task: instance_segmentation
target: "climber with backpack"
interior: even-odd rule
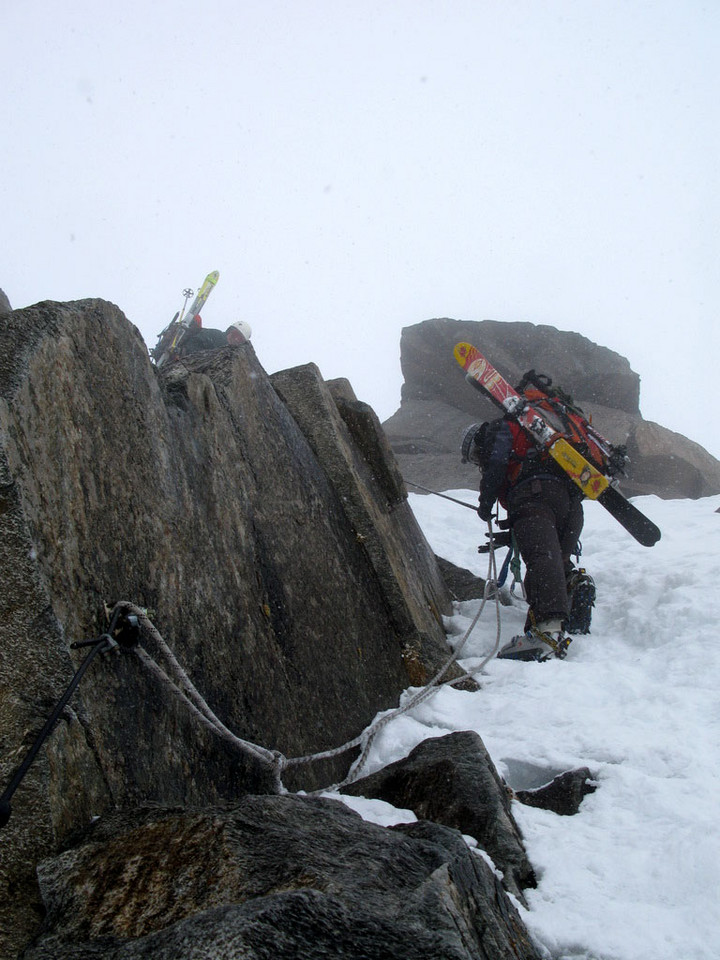
[[[466,430],[462,445],[463,460],[475,463],[482,469],[478,513],[485,522],[491,520],[496,501],[508,511],[507,524],[526,567],[525,590],[529,606],[524,633],[511,639],[498,653],[498,658],[534,661],[565,657],[574,633],[588,633],[595,596],[594,583],[585,571],[574,566],[570,557],[579,555],[579,540],[584,520],[581,490],[544,450],[540,449],[514,419],[508,416],[480,425],[474,424]],[[624,451],[619,448],[604,449],[583,413],[563,391],[552,387],[551,379],[529,370],[516,388],[548,421],[589,459],[603,469],[608,469],[607,456],[617,458],[612,468],[617,472],[624,463]]]
[[[212,328],[203,328],[202,319],[198,314],[188,327],[183,337],[172,352],[172,359],[186,357],[201,351],[218,349],[227,346],[239,346],[249,341],[252,335],[250,324],[242,320],[234,322],[224,331]]]

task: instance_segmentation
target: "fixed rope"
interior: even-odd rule
[[[297,758],[286,758],[281,752],[271,750],[237,736],[216,715],[198,691],[149,617],[146,610],[128,601],[117,602],[110,613],[108,632],[90,640],[71,643],[71,649],[90,648],[89,652],[8,785],[0,796],[0,830],[8,823],[11,815],[11,799],[95,657],[120,647],[135,654],[143,665],[170,694],[183,702],[200,723],[235,749],[250,756],[270,772],[278,793],[286,792],[282,782],[282,772],[288,768],[338,756],[356,747],[363,747],[344,781],[313,794],[337,790],[359,778],[375,738],[390,721],[408,712],[430,698],[443,686],[455,686],[481,672],[497,651],[500,639],[500,603],[491,524],[489,523],[490,536],[489,567],[482,602],[473,620],[454,651],[426,686],[415,692],[399,707],[389,711],[378,718],[356,738],[336,748]],[[494,647],[473,670],[450,680],[443,681],[443,677],[457,660],[494,590],[496,600],[497,632]],[[166,661],[167,670],[163,669],[139,642],[143,632],[154,642]]]
[[[218,718],[198,691],[180,664],[167,643],[147,615],[146,610],[126,601],[121,601],[116,605],[128,615],[136,617],[143,630],[152,638],[164,656],[172,676],[167,673],[139,643],[132,648],[142,663],[171,694],[182,700],[201,723],[237,749],[248,754],[275,773],[277,784],[280,785],[281,754],[238,737]]]
[[[405,704],[388,712],[379,718],[356,739],[356,743],[363,743],[363,750],[352,766],[345,779],[327,790],[338,790],[358,779],[367,760],[372,746],[381,729],[394,719],[410,711],[437,693],[441,687],[458,685],[480,673],[495,655],[499,647],[501,632],[500,603],[494,547],[493,547],[491,523],[487,522],[490,534],[489,565],[482,601],[476,614],[451,656],[427,685],[411,697]],[[494,646],[477,667],[463,675],[441,683],[441,679],[458,659],[468,639],[476,626],[493,591],[495,596],[497,628]],[[314,758],[309,756],[308,762]]]
[[[358,736],[338,747],[300,757],[288,758],[278,751],[271,750],[238,737],[218,718],[198,691],[143,608],[127,601],[120,601],[116,606],[128,616],[135,617],[145,633],[154,641],[166,662],[168,671],[159,666],[150,654],[138,643],[131,647],[142,663],[172,695],[182,700],[201,723],[235,748],[251,756],[272,772],[278,789],[282,792],[282,773],[285,769],[337,757],[357,747],[362,747],[362,751],[343,781],[325,790],[335,790],[358,779],[377,735],[390,721],[408,712],[423,703],[445,686],[456,686],[481,672],[498,650],[501,630],[500,605],[492,527],[489,521],[490,544],[488,573],[481,604],[473,620],[451,655],[427,684],[407,698],[405,703],[379,717]],[[494,646],[478,666],[458,677],[446,681],[442,679],[458,659],[493,593],[495,597],[497,628]]]

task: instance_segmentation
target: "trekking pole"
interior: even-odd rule
[[[96,638],[70,644],[71,649],[91,647],[90,651],[82,662],[64,693],[49,717],[8,785],[0,797],[0,830],[8,823],[12,811],[10,800],[31,766],[42,746],[50,734],[90,665],[97,655],[118,648],[118,641],[111,636],[115,630],[121,611],[117,610],[114,614],[107,632]],[[131,645],[136,624],[129,622],[124,631],[127,638],[122,645]],[[126,620],[132,621],[133,617]]]
[[[187,305],[189,300],[194,294],[194,290],[190,288],[186,288],[181,292],[185,298],[181,313],[177,314],[175,319],[179,322],[181,322],[184,316]]]

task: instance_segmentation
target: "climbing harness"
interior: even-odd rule
[[[524,582],[522,578],[520,551],[513,533],[513,542],[512,555],[509,562],[509,567],[513,575],[513,581],[510,588],[511,593],[514,594],[517,585],[519,584],[523,600],[527,601],[527,597]]]
[[[501,532],[489,534],[490,540],[485,544],[478,547],[478,553],[487,553],[493,548],[508,546],[508,551],[497,578],[497,584],[499,588],[505,585],[509,571],[513,573],[513,580],[510,589],[511,594],[515,594],[516,587],[519,583],[523,599],[527,599],[522,578],[520,553],[516,538],[513,532],[509,530],[502,530]]]

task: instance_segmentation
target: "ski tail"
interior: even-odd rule
[[[596,499],[642,546],[653,547],[661,538],[661,531],[657,526],[618,491],[615,487],[610,486]]]

